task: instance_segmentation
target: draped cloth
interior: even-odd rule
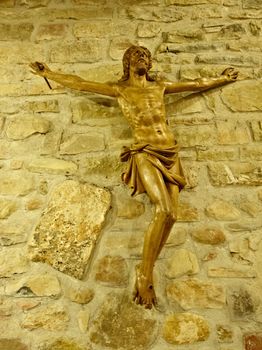
[[[178,186],[181,191],[186,184],[183,170],[178,155],[179,147],[176,142],[173,146],[166,148],[161,148],[147,144],[135,144],[130,147],[124,146],[123,150],[121,153],[120,158],[122,162],[128,162],[127,166],[127,170],[122,174],[122,178],[123,182],[127,184],[132,190],[131,196],[146,192],[140,177],[139,172],[139,168],[137,164],[136,157],[137,154],[142,152],[147,155],[146,160],[148,161],[155,167],[160,171],[163,177],[164,181]]]

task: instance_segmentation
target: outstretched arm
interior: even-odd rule
[[[233,82],[237,80],[238,72],[233,68],[228,68],[223,71],[223,72],[221,76],[217,78],[202,78],[191,81],[185,82],[178,82],[174,83],[170,82],[165,82],[165,94],[181,92],[188,91],[202,91],[221,86]]]
[[[40,76],[54,81],[66,87],[77,90],[91,92],[113,97],[117,97],[117,92],[116,85],[113,85],[106,83],[89,82],[75,75],[69,75],[51,71],[47,65],[39,62],[29,64],[32,69],[32,73]]]

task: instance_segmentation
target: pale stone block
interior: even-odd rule
[[[177,219],[180,222],[190,222],[199,221],[199,216],[198,209],[190,204],[190,203],[183,202],[179,202],[178,208]]]
[[[39,26],[35,35],[35,40],[55,40],[59,39],[63,40],[66,36],[68,32],[68,27],[66,24],[60,23],[50,23],[48,24],[42,24]]]
[[[71,63],[80,62],[85,62],[90,63],[99,61],[102,57],[102,53],[103,49],[102,44],[100,39],[100,41],[93,39],[86,41],[82,41],[63,44],[60,45],[54,49],[51,50],[50,56],[51,62],[57,62],[62,63],[67,62]]]
[[[259,59],[253,55],[234,54],[230,53],[230,55],[223,55],[216,53],[208,53],[204,54],[198,54],[195,59],[196,64],[218,64],[222,65],[222,64],[226,65],[243,66],[257,67],[259,64]]]
[[[257,275],[256,271],[253,270],[249,268],[245,268],[239,269],[241,268],[220,267],[210,267],[208,270],[208,276],[214,278],[255,278]]]
[[[80,304],[88,304],[94,297],[94,291],[91,289],[87,287],[79,286],[71,286],[71,285],[67,287],[65,291],[65,295],[73,302]]]
[[[209,326],[207,322],[203,317],[190,313],[178,313],[176,314],[170,315],[165,319],[163,329],[163,337],[167,342],[175,345],[186,344],[192,344],[200,341],[204,341],[208,339],[210,332]]]
[[[25,6],[29,8],[39,7],[46,6],[50,3],[50,0],[17,0],[16,3],[17,6]]]
[[[60,174],[74,174],[77,170],[77,165],[74,163],[70,161],[66,161],[61,159],[51,158],[39,158],[30,162],[27,166],[28,170],[38,173]]]
[[[20,220],[19,221],[19,222],[12,223],[14,222],[1,222],[0,227],[0,245],[3,246],[9,246],[21,243],[23,243],[27,241],[28,232],[31,228],[32,223],[29,221],[25,220],[24,219],[22,224]]]
[[[246,9],[259,9],[257,10],[261,9],[261,4],[260,0],[243,0],[243,8]]]
[[[141,216],[145,211],[145,207],[143,203],[135,199],[131,198],[126,193],[124,194],[119,194],[117,197],[117,216],[122,218],[129,219],[130,219]]]
[[[37,198],[33,198],[29,200],[26,203],[25,208],[30,211],[39,209],[40,208],[43,206],[43,201],[41,199]]]
[[[91,132],[93,133],[83,134],[75,134],[68,137],[60,144],[60,154],[68,154],[70,155],[83,153],[95,151],[101,151],[105,149],[105,146],[104,135],[97,133],[95,133]]]
[[[0,277],[10,277],[15,274],[21,274],[27,272],[29,268],[28,261],[25,256],[25,255],[21,250],[21,248],[15,248],[11,249],[9,248],[5,248],[1,250],[0,255]]]
[[[57,340],[45,345],[43,349],[44,350],[89,350],[90,348],[85,345],[78,344],[78,343],[71,339],[65,338],[61,338]]]
[[[56,99],[47,99],[49,100],[45,100],[37,101],[39,100],[31,101],[27,101],[26,103],[22,104],[22,108],[28,111],[33,112],[39,113],[44,112],[48,112],[57,113],[60,111],[59,106],[58,100]]]
[[[31,117],[27,117],[19,116],[20,117],[13,118],[8,120],[6,128],[6,134],[8,138],[15,140],[21,140],[26,138],[36,133],[40,133],[44,134],[47,133],[50,129],[50,123],[49,121],[42,118]]]
[[[137,29],[137,33],[138,37],[145,38],[151,38],[155,37],[160,33],[161,29],[161,28],[159,25],[159,24],[148,22],[144,22],[146,23],[139,23]]]
[[[262,109],[262,102],[260,97],[262,93],[262,83],[259,81],[250,80],[252,81],[245,81],[236,83],[238,84],[231,85],[223,89],[221,96],[223,101],[231,110],[236,111],[242,112],[261,111]]]
[[[66,330],[68,325],[69,317],[67,310],[61,305],[57,304],[52,304],[46,305],[41,306],[36,309],[28,312],[21,323],[21,328],[31,330],[38,329],[42,329],[52,331],[62,331]]]
[[[214,245],[224,243],[226,239],[225,235],[223,231],[217,228],[203,227],[201,228],[200,228],[191,232],[192,237],[198,242],[205,244],[209,244]]]
[[[75,278],[82,279],[89,263],[94,248],[102,229],[106,214],[110,207],[110,193],[103,189],[87,184],[81,184],[72,180],[68,180],[57,186],[51,195],[47,208],[43,212],[39,222],[36,227],[32,240],[29,245],[29,254],[32,260],[48,263],[56,269]]]
[[[9,172],[0,172],[0,194],[5,195],[23,196],[29,193],[35,189],[35,186],[34,177],[27,172],[23,171],[19,172],[15,172],[17,173]]]
[[[141,5],[141,7],[133,5],[126,9],[128,17],[137,20],[146,20],[150,21],[167,22],[173,22],[178,21],[182,19],[183,15],[181,12],[176,9],[168,8],[158,8],[157,10],[153,7],[148,6],[146,12],[145,10]]]
[[[209,308],[220,309],[224,307],[226,300],[226,294],[223,287],[209,282],[204,282],[199,280],[193,279],[189,279],[187,280],[178,281],[168,284],[166,290],[168,299],[172,302],[178,303],[184,310],[199,308]]]
[[[177,227],[177,223],[173,228],[167,241],[165,244],[166,249],[167,248],[176,246],[184,244],[186,241],[187,235],[187,231],[186,229]]]
[[[157,322],[153,314],[138,306],[130,300],[130,296],[123,293],[110,293],[104,300],[102,305],[98,309],[99,311],[92,323],[90,331],[90,339],[95,345],[102,349],[108,347],[117,350],[123,348],[126,350],[143,349],[149,348],[155,341],[157,337]],[[105,324],[109,326],[104,327]]]
[[[216,200],[211,204],[206,207],[206,213],[208,216],[217,220],[225,221],[229,221],[238,219],[240,217],[240,213],[238,209],[233,205],[226,201],[217,199],[219,200]]]
[[[90,315],[88,311],[89,310],[80,310],[78,314],[78,324],[79,328],[82,333],[86,333],[88,329],[89,319],[90,319]]]
[[[206,160],[216,161],[237,160],[239,156],[238,151],[236,148],[224,148],[226,147],[221,148],[215,147],[203,149],[204,148],[200,147],[197,150],[197,160],[202,161],[208,161]]]
[[[17,208],[17,205],[15,201],[13,201],[5,199],[0,198],[0,219],[4,219],[8,218],[11,214],[15,212]]]
[[[158,50],[158,52],[162,53],[169,52],[177,54],[178,53],[183,52],[187,52],[192,53],[190,52],[209,51],[217,51],[225,49],[225,44],[220,42],[212,42],[214,43],[203,42],[199,41],[201,42],[184,43],[180,44],[181,43],[167,43],[161,44]]]
[[[169,278],[175,278],[186,274],[188,275],[197,274],[199,271],[199,267],[197,258],[195,254],[190,251],[186,249],[179,249],[174,252],[174,254],[173,258],[169,259],[167,268],[166,275]]]
[[[247,125],[244,123],[232,121],[218,121],[216,124],[217,128],[218,138],[218,143],[222,145],[242,144],[246,144],[250,142],[251,141],[251,137]]]
[[[36,276],[32,276],[26,281],[25,285],[37,296],[57,296],[61,293],[61,289],[59,281],[56,277],[50,274],[43,274],[45,275]]]
[[[126,49],[127,49],[131,46],[138,43],[136,43],[132,42],[129,38],[125,37],[116,37],[111,40],[109,52],[111,58],[115,60],[121,60]]]
[[[128,267],[126,262],[124,258],[120,256],[109,256],[109,255],[100,259],[97,264],[97,269],[95,277],[97,281],[101,282],[109,286],[122,287],[127,285],[128,281]]]
[[[15,24],[10,24],[4,23],[6,24],[1,23],[0,26],[0,40],[8,41],[15,40],[19,40],[23,41],[25,40],[29,40],[33,31],[34,27],[33,24],[29,23]]]
[[[251,124],[251,127],[253,135],[255,141],[262,141],[262,122],[260,121],[253,121],[249,124]]]
[[[181,147],[193,147],[199,145],[204,146],[213,145],[216,140],[217,136],[215,132],[215,130],[213,126],[205,125],[201,125],[203,126],[191,126],[183,127],[178,126],[174,131],[174,133]]]
[[[34,62],[36,57],[43,61],[47,61],[47,55],[43,47],[39,45],[36,44],[32,45],[24,45],[21,43],[17,42],[16,45],[9,45],[4,43],[0,43],[0,62],[4,64],[6,64],[6,62],[11,63],[22,63],[27,64],[31,62]],[[17,10],[15,13],[18,14]],[[21,95],[21,90],[20,93]]]

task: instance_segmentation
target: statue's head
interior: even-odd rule
[[[123,75],[120,81],[125,81],[129,79],[130,69],[130,65],[133,59],[136,55],[142,55],[147,58],[146,59],[147,63],[146,68],[146,72],[143,74],[146,74],[146,78],[147,80],[152,81],[153,79],[148,75],[148,71],[152,68],[152,59],[150,51],[146,48],[142,46],[131,46],[124,52],[122,63],[123,61]]]

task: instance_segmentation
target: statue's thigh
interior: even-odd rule
[[[151,201],[155,204],[159,204],[165,208],[165,209],[169,209],[171,205],[170,197],[165,183],[162,175],[160,171],[154,166],[152,164],[148,159],[146,154],[142,153],[138,153],[136,156],[136,162],[138,169],[139,175],[142,182]]]

